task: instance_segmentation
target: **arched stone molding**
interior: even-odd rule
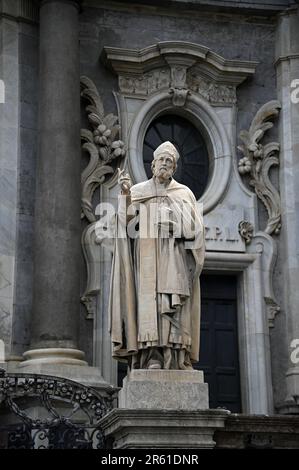
[[[163,92],[155,95],[144,103],[134,119],[129,135],[128,144],[128,152],[129,158],[128,165],[133,178],[136,183],[147,179],[143,162],[143,142],[146,131],[151,122],[159,115],[169,113],[176,113],[184,116],[192,122],[202,133],[206,141],[210,156],[211,174],[208,186],[199,202],[203,204],[203,210],[205,214],[215,207],[224,194],[230,178],[232,161],[232,155],[230,143],[225,129],[218,115],[208,103],[203,99],[191,93],[186,102],[184,108],[177,108],[173,105],[171,95],[167,92]]]
[[[233,60],[227,60],[202,45],[180,41],[163,41],[140,50],[105,47],[101,55],[107,66],[117,74],[119,79],[119,93],[117,93],[117,100],[121,118],[121,125],[124,131],[123,137],[128,143],[128,165],[133,181],[137,183],[146,179],[142,156],[145,133],[152,120],[162,114],[173,113],[182,115],[191,121],[202,133],[208,147],[211,161],[211,173],[208,185],[200,201],[203,205],[204,214],[210,212],[218,203],[225,194],[232,171],[232,144],[235,140],[230,123],[235,120],[236,87],[255,72],[256,62]]]

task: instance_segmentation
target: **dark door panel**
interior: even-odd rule
[[[209,385],[209,392],[210,408],[224,407],[233,412],[241,412],[240,382],[238,352],[237,307],[236,276],[214,275],[201,275],[201,293],[202,297],[201,306],[201,330],[200,361],[193,365],[195,369],[203,370],[204,374],[205,380]],[[127,374],[127,365],[119,363],[118,372],[118,383],[121,387],[123,377]]]
[[[202,275],[201,280],[202,308],[201,319],[201,332],[200,361],[193,366],[197,369],[203,370],[204,374],[205,380],[209,385],[210,408],[224,407],[234,412],[241,412],[240,379],[239,369],[238,350],[237,309],[236,276],[212,275]]]

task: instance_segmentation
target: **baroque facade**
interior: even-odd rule
[[[203,303],[202,360],[196,367],[203,369],[210,386],[212,407],[223,407],[246,416],[250,420],[252,415],[273,415],[269,428],[275,434],[275,418],[299,414],[299,254],[298,249],[299,227],[299,2],[283,0],[246,2],[209,0],[161,2],[32,0],[0,0],[0,7],[0,140],[1,157],[0,244],[0,362],[7,373],[44,374],[68,379],[96,388],[101,396],[120,382],[122,372],[112,358],[107,316],[111,252],[96,240],[97,206],[99,202],[118,204],[117,167],[126,168],[135,184],[148,178],[149,150],[171,137],[183,155],[182,167],[178,168],[178,180],[191,187],[203,209],[207,250],[202,288]],[[264,424],[256,418],[247,425],[260,431]]]

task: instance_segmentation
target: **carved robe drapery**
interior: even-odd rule
[[[199,356],[200,318],[200,291],[199,276],[204,262],[204,228],[194,195],[189,189],[172,179],[167,187],[157,185],[153,179],[131,187],[131,202],[139,212],[139,236],[133,241],[129,238],[123,238],[116,236],[113,257],[109,308],[111,321],[110,325],[114,357],[125,358],[143,349],[151,347],[169,347],[173,349],[183,349],[188,352],[192,361],[197,361]],[[162,213],[171,210],[175,228],[170,237],[166,236],[164,228],[156,224]],[[126,219],[120,206],[117,218],[117,230],[124,235]]]

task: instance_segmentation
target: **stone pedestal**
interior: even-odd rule
[[[141,370],[132,370],[128,376],[124,379],[123,387],[119,394],[119,408],[132,409],[152,409],[156,410],[160,409],[187,410],[205,410],[209,408],[208,388],[208,384],[204,383],[203,372],[194,370],[189,371],[173,370]]]
[[[134,449],[141,448],[145,449],[198,448],[212,448],[216,445],[213,437],[216,430],[222,429],[229,412],[225,410],[184,410],[124,409],[114,409],[101,420],[100,424],[108,440],[113,439],[112,447],[115,449]]]
[[[115,409],[102,419],[101,425],[107,439],[113,441],[112,447],[117,449],[132,448],[212,448],[216,445],[213,437],[215,430],[223,427],[229,411],[208,409],[209,404],[208,397],[208,385],[204,383],[202,371],[156,370],[134,370],[125,378],[123,388],[119,393],[119,409]]]

